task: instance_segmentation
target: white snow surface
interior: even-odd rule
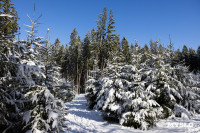
[[[196,116],[196,118],[193,118],[189,120],[184,120],[180,118],[171,118],[164,120],[160,120],[157,124],[156,122],[156,126],[149,130],[145,131],[143,131],[139,129],[133,129],[135,128],[121,126],[120,124],[112,122],[109,122],[103,119],[100,112],[96,110],[91,110],[87,108],[86,104],[87,102],[84,94],[81,94],[76,96],[74,100],[71,102],[66,104],[66,106],[70,109],[68,110],[67,111],[66,120],[64,124],[66,125],[65,132],[59,132],[62,133],[145,133],[149,132],[154,133],[175,133],[179,132],[181,133],[186,132],[191,133],[195,132],[196,133],[200,133],[200,116]]]
[[[7,17],[12,18],[13,16],[9,14],[0,14],[0,17]]]

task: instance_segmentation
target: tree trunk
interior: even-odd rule
[[[76,82],[77,90],[77,94],[79,94],[79,90],[78,79],[79,76],[78,71],[78,63],[77,61],[76,70],[76,75],[77,73],[76,78]]]
[[[88,79],[88,60],[87,58],[87,62],[86,73],[86,82]]]

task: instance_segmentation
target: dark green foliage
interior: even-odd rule
[[[81,58],[82,56],[81,60],[83,64],[83,68],[81,78],[81,83],[80,81],[81,87],[81,92],[82,92],[86,91],[84,90],[86,81],[88,80],[89,73],[91,61],[91,48],[90,37],[90,33],[88,32],[85,37],[83,43],[83,48]]]
[[[198,65],[196,64],[198,59],[196,51],[194,49],[190,48],[189,50],[189,54],[188,61],[189,59],[188,64],[190,64],[189,67],[190,69],[188,70],[192,71],[197,72],[198,69]]]
[[[197,63],[198,61],[197,65],[198,63],[198,69],[200,72],[200,45],[197,50]]]
[[[78,37],[78,33],[75,28],[73,30],[70,36],[70,45],[68,48],[67,45],[64,51],[64,46],[61,47],[59,51],[59,56],[58,56],[61,63],[62,69],[62,71],[61,69],[64,78],[69,79],[71,80],[74,85],[76,85],[76,89],[77,93],[80,93],[80,83],[82,72],[83,66],[81,54],[82,52],[82,43],[80,37],[79,35]]]
[[[128,40],[124,37],[123,38],[121,42],[121,46],[122,56],[124,58],[124,62],[128,64],[132,63],[131,62],[131,53],[130,52]]]
[[[52,55],[53,57],[54,63],[59,64],[61,64],[59,55],[60,53],[59,54],[60,50],[59,52],[60,46],[60,41],[57,37],[53,45],[53,51]],[[61,55],[62,55],[62,54],[61,53]]]
[[[186,66],[190,65],[189,64],[189,54],[188,49],[186,45],[185,44],[182,50],[183,59],[185,63]]]
[[[172,59],[172,61],[171,65],[174,66],[178,64],[183,64],[188,67],[190,68],[188,69],[192,72],[197,73],[200,71],[199,66],[200,63],[199,62],[200,57],[199,54],[200,53],[199,46],[196,52],[194,49],[190,48],[188,49],[186,45],[185,44],[183,48],[182,51],[182,53],[179,49],[175,51],[174,51],[171,61]]]
[[[158,41],[156,41],[150,40],[150,44],[149,42],[151,53],[156,54],[157,54],[158,50],[157,52],[158,48]]]
[[[0,32],[1,30],[0,34],[1,36],[3,35],[10,38],[10,39],[15,36],[15,34],[18,30],[19,26],[18,28],[18,24],[17,22],[19,18],[16,10],[15,9],[14,4],[10,2],[12,1],[10,0],[1,0],[0,3],[0,14],[4,14],[9,15],[11,16],[0,17]]]

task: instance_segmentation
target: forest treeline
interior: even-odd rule
[[[64,46],[60,44],[59,38],[56,39],[54,44],[56,49],[55,60],[58,64],[62,66],[62,73],[65,78],[72,80],[77,87],[78,93],[84,92],[85,84],[90,74],[90,70],[98,70],[102,71],[106,67],[108,62],[120,63],[125,62],[127,65],[132,63],[131,55],[136,54],[136,47],[139,53],[144,53],[146,50],[153,54],[162,53],[166,50],[170,53],[171,65],[174,66],[180,64],[187,66],[191,72],[198,73],[200,70],[200,45],[196,51],[192,48],[188,48],[185,44],[182,49],[183,50],[178,49],[174,49],[174,46],[169,37],[169,44],[165,48],[157,39],[156,41],[150,40],[149,44],[145,44],[142,48],[138,43],[136,39],[134,43],[129,43],[125,36],[120,41],[120,35],[116,34],[115,25],[115,21],[113,17],[113,13],[110,9],[109,16],[105,7],[97,20],[97,25],[96,29],[93,29],[85,35],[85,39],[81,40],[75,27],[70,36],[70,40],[69,45]]]
[[[195,50],[184,45],[182,50],[175,50],[172,42],[169,43],[167,48],[160,44],[158,40],[150,40],[149,44],[145,44],[142,48],[138,43],[136,39],[133,45],[124,36],[120,41],[120,35],[116,33],[114,16],[112,10],[108,11],[105,7],[100,15],[99,15],[96,28],[94,28],[86,34],[83,40],[80,37],[76,28],[71,32],[69,44],[65,46],[60,44],[59,38],[57,38],[53,44],[49,43],[48,33],[51,32],[47,28],[47,37],[44,38],[37,36],[37,29],[39,18],[42,16],[36,17],[34,8],[33,16],[28,16],[30,23],[25,26],[30,29],[27,32],[27,40],[19,40],[18,37],[20,33],[18,22],[19,17],[11,0],[1,0],[0,3],[0,109],[0,132],[15,132],[16,128],[20,132],[37,132],[41,131],[48,132],[52,131],[55,132],[62,130],[63,125],[65,105],[64,105],[63,101],[67,102],[73,99],[75,93],[84,93],[88,83],[88,79],[92,77],[96,79],[105,77],[111,70],[105,73],[110,64],[114,64],[113,70],[118,69],[119,65],[141,65],[148,60],[147,56],[135,56],[146,53],[152,55],[151,60],[156,62],[155,57],[165,54],[170,55],[163,59],[173,67],[179,65],[187,66],[190,72],[199,73],[200,69],[200,46]]]

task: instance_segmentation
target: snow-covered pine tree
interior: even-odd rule
[[[63,78],[61,72],[61,67],[58,65],[62,63],[61,61],[64,55],[63,56],[64,50],[64,46],[62,45],[59,50],[60,51],[58,55],[59,57],[60,55],[60,60],[58,64],[53,60],[54,56],[54,49],[53,45],[48,45],[48,35],[47,33],[47,37],[45,49],[44,49],[40,52],[44,55],[42,59],[45,65],[45,69],[44,72],[46,76],[46,85],[54,95],[54,96],[58,97],[64,101],[66,102],[70,101],[74,98],[75,94],[74,88],[73,87],[71,83]]]
[[[27,110],[28,100],[26,100],[24,95],[33,87],[36,85],[41,84],[44,78],[44,76],[40,69],[36,66],[36,62],[35,61],[31,59],[34,58],[34,54],[30,53],[29,49],[27,49],[27,45],[25,45],[20,41],[13,41],[9,39],[9,40],[2,41],[1,46],[2,50],[1,57],[1,90],[3,93],[1,96],[3,104],[2,105],[3,110],[2,111],[6,114],[1,114],[3,120],[5,120],[6,121],[1,121],[3,125],[4,124],[2,128],[1,127],[2,132],[14,132],[17,130],[21,132],[25,124],[23,121],[24,112]]]
[[[39,50],[40,50],[40,54],[45,55],[44,57],[43,55],[43,61],[41,58],[40,60],[44,66],[39,66],[44,69],[40,69],[43,74],[45,78],[42,83],[30,88],[28,92],[27,92],[25,96],[27,99],[29,103],[28,108],[25,113],[24,118],[24,120],[26,124],[26,126],[24,126],[23,130],[29,132],[40,132],[38,131],[47,132],[58,132],[63,129],[62,128],[62,124],[64,112],[63,111],[65,106],[62,100],[58,99],[60,95],[58,94],[64,92],[61,92],[60,86],[56,86],[60,89],[57,93],[54,85],[61,84],[61,80],[56,78],[61,78],[59,77],[60,75],[58,70],[56,71],[58,75],[54,76],[53,76],[52,72],[52,68],[57,69],[51,65],[53,64],[50,62],[51,58],[51,47],[49,47],[48,40],[48,36],[46,42],[46,47],[41,46],[34,51]],[[63,87],[67,90],[66,86]]]
[[[117,64],[117,71],[112,64],[108,65],[106,69],[104,69],[104,77],[96,79],[88,79],[87,93],[86,97],[87,97],[89,107],[98,109],[103,111],[103,117],[113,118],[117,118],[120,122],[120,124],[127,126],[132,126],[136,128],[147,129],[153,125],[157,120],[161,119],[166,118],[174,114],[174,115],[179,117],[190,118],[191,115],[195,113],[199,113],[199,97],[199,81],[195,80],[194,75],[188,71],[185,67],[181,66],[177,66],[173,67],[169,64],[167,59],[169,54],[164,54],[158,50],[153,49],[151,54],[148,49],[147,51],[142,53],[136,50],[137,54],[133,55],[133,65]],[[162,49],[167,53],[168,50]],[[156,44],[159,42],[151,42]]]
[[[145,89],[145,83],[142,79],[140,71],[135,66],[131,65],[126,65],[122,64],[117,66],[117,73],[115,70],[113,65],[109,65],[104,71],[106,76],[101,79],[97,81],[93,80],[92,79],[88,81],[88,86],[87,91],[88,89],[87,99],[90,100],[89,103],[90,106],[103,111],[103,117],[111,119],[116,119],[120,121],[120,124],[127,126],[134,126],[135,128],[139,128],[146,129],[153,124],[153,122],[162,116],[162,109],[159,105],[153,98],[153,94]],[[149,114],[146,112],[151,112]],[[94,100],[94,102],[91,101]]]
[[[23,124],[22,123],[23,110],[24,104],[24,97],[22,92],[25,87],[26,89],[27,82],[26,78],[25,80],[24,72],[20,69],[24,67],[21,63],[20,57],[22,56],[25,49],[24,46],[21,45],[15,41],[14,40],[14,35],[17,30],[18,27],[17,22],[18,17],[14,7],[12,7],[13,4],[8,1],[1,1],[0,6],[1,6],[0,15],[0,26],[1,24],[0,33],[0,109],[1,107],[0,114],[0,132],[14,132],[13,128],[14,129],[17,130],[22,128]]]
[[[16,130],[20,132],[58,132],[61,130],[62,124],[64,104],[59,98],[58,93],[67,94],[72,95],[71,91],[67,90],[70,85],[60,78],[59,68],[55,67],[57,73],[52,75],[54,76],[49,75],[49,65],[45,66],[47,60],[42,60],[42,56],[44,51],[50,50],[41,45],[42,37],[36,37],[35,34],[34,27],[36,24],[38,19],[34,20],[30,19],[32,24],[30,27],[32,32],[27,32],[29,33],[28,37],[29,37],[28,41],[12,41],[15,39],[5,37],[1,33],[0,48],[0,91],[1,95],[0,97],[1,101],[0,104],[1,108],[0,115],[1,120],[0,125],[0,132],[16,132]],[[51,77],[49,81],[47,86],[47,77]],[[11,17],[13,16],[6,15],[2,17]],[[55,84],[59,89],[55,90]],[[68,98],[64,98],[67,102]]]
[[[123,38],[121,42],[121,52],[122,56],[121,57],[123,61],[127,64],[130,64],[131,60],[131,53],[130,52],[128,40],[124,37]]]
[[[22,113],[19,113],[23,111],[24,103],[24,97],[22,92],[23,88],[27,85],[27,83],[24,76],[22,71],[20,69],[24,66],[20,64],[20,59],[21,53],[16,52],[19,51],[23,50],[23,47],[22,47],[10,40],[1,40],[0,43],[0,109],[1,107],[0,114],[0,120],[1,118],[0,125],[0,132],[13,132],[14,127],[16,129],[14,130],[22,128]]]

